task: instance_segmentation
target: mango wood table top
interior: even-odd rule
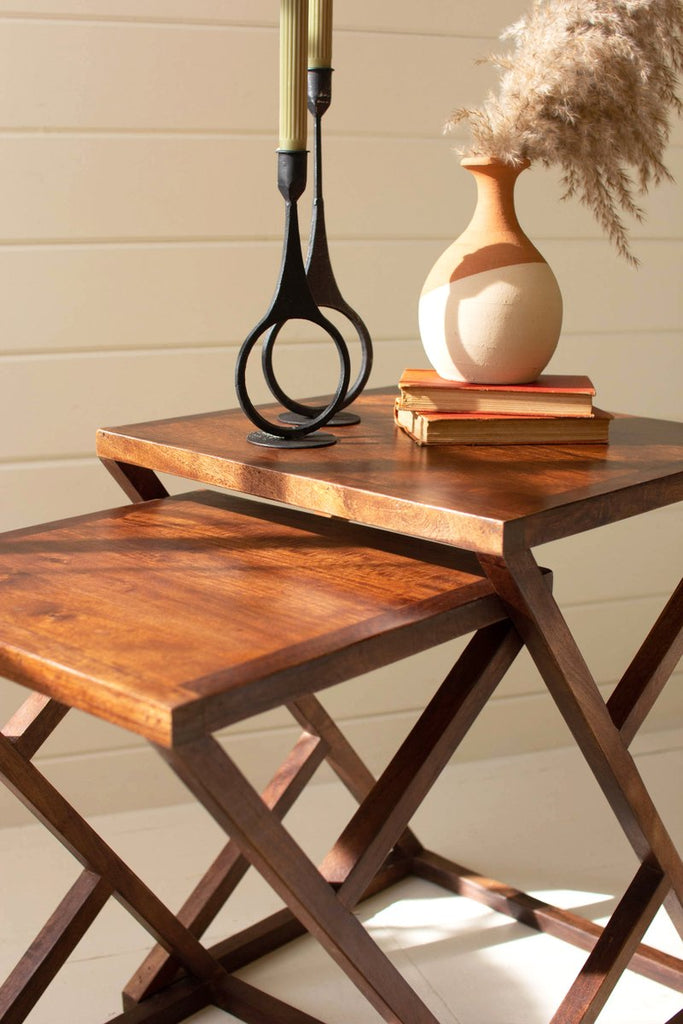
[[[416,541],[409,552],[399,536],[208,490],[134,505],[4,534],[0,539],[3,610],[0,625],[0,673],[68,705],[83,709],[165,745],[183,743],[235,721],[397,660],[505,617],[502,607],[472,555],[439,545]]]
[[[190,479],[340,517],[492,555],[532,546],[675,502],[683,496],[683,423],[617,415],[610,425],[610,444],[418,447],[393,424],[392,411],[396,388],[366,391],[353,405],[363,420],[359,425],[335,430],[340,442],[324,449],[282,450],[255,447],[245,439],[252,426],[240,410],[220,411],[97,431],[97,454],[103,459]]]

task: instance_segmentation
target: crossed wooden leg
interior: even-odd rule
[[[36,694],[28,700],[0,734],[0,773],[6,785],[85,867],[81,874],[0,990],[0,1021],[4,1024],[21,1024],[112,895],[155,937],[170,959],[189,976],[159,994],[115,1018],[122,1024],[171,1024],[212,1003],[253,1022],[276,1021],[286,1024],[322,1024],[313,1017],[302,1013],[232,977],[213,953],[205,949],[180,919],[171,913],[135,874],[35,768],[29,759],[61,720],[68,709]],[[438,1024],[369,937],[358,921],[338,904],[330,886],[313,869],[323,899],[336,905],[336,919],[330,924],[330,943],[338,948],[343,962],[349,961],[347,931],[388,977],[380,986],[393,994],[397,989],[409,1012],[407,1017],[399,1017],[377,997],[387,1020]],[[302,770],[295,772],[296,785],[287,787],[285,770],[267,795],[277,806],[279,794],[279,812],[302,789],[320,756],[315,749],[326,745],[312,736],[300,741],[288,764],[298,761]],[[269,818],[271,813],[265,802],[244,784],[258,816]],[[196,746],[221,751],[216,742],[210,738]],[[317,907],[303,915],[304,925],[318,917]]]
[[[437,1024],[436,1020],[349,911],[366,894],[410,872],[428,878],[594,951],[554,1018],[554,1024],[594,1022],[626,964],[673,987],[683,989],[683,963],[638,945],[647,925],[669,890],[675,923],[680,923],[682,865],[626,748],[673,667],[680,644],[681,589],[675,594],[606,707],[533,559],[527,553],[507,562],[486,560],[485,567],[510,611],[518,632],[503,622],[478,632],[381,777],[376,782],[313,695],[299,699],[289,709],[306,731],[261,798],[211,737],[163,754],[205,807],[233,837],[177,916],[171,913],[30,763],[31,758],[66,713],[66,707],[36,695],[28,700],[0,735],[0,776],[83,865],[83,872],[0,991],[1,1024],[20,1024],[112,894],[161,943],[128,986],[125,1009],[116,1024],[173,1024],[211,1002],[254,1024],[322,1024],[316,1018],[288,1006],[230,975],[235,969],[307,930],[316,937],[385,1019],[398,1024]],[[642,862],[635,878],[605,930],[423,850],[406,825],[496,687],[519,648],[519,633],[524,637],[577,740]],[[358,800],[360,806],[318,871],[279,822],[325,757]],[[256,866],[289,908],[207,951],[198,939],[250,865]],[[667,1024],[683,1024],[681,1013]]]
[[[387,1022],[398,1024],[439,1024],[432,1014],[366,932],[350,910],[368,890],[405,874],[420,846],[406,825],[516,654],[521,644],[512,626],[502,622],[477,633],[377,784],[313,695],[299,699],[290,707],[295,717],[309,726],[263,796],[259,796],[212,737],[162,753],[208,811],[233,837],[179,914],[173,915],[32,764],[30,758],[65,715],[67,708],[38,695],[31,697],[0,734],[0,773],[4,782],[81,863],[84,871],[0,990],[1,1024],[21,1024],[111,895],[147,929],[165,951],[138,973],[136,995],[146,997],[136,1005],[129,990],[128,1007],[116,1020],[122,1024],[172,1024],[211,1002],[254,1024],[316,1024],[320,1022],[231,976],[235,967],[305,931],[315,936]],[[319,872],[279,822],[324,756],[328,758],[362,804]],[[203,947],[197,938],[250,864],[256,866],[289,909],[211,951]]]
[[[350,911],[384,872],[387,881],[406,874],[421,846],[407,829],[408,822],[520,649],[517,634],[506,622],[482,629],[473,639],[377,783],[373,779],[313,696],[296,701],[295,716],[327,737],[332,753],[330,757],[362,803],[318,871],[213,738],[209,738],[161,753],[200,802],[233,839],[249,862],[255,866],[309,933],[313,934],[384,1019],[399,1024],[437,1024],[433,1016],[386,958]]]
[[[668,904],[674,924],[681,930],[681,901],[683,897],[683,865],[627,748],[680,656],[683,619],[681,586],[675,593],[606,706],[579,649],[530,552],[524,551],[504,559],[481,558],[482,564],[531,653],[549,689],[642,865],[553,1019],[552,1024],[593,1024],[653,917],[669,892],[673,893]],[[677,987],[682,988],[683,974],[679,961]]]
[[[0,1021],[4,1024],[18,1024],[25,1018],[87,930],[110,896],[114,896],[131,914],[195,976],[213,990],[214,986],[222,992],[233,982],[227,973],[112,849],[98,835],[31,763],[30,758],[68,710],[54,701],[35,695],[29,699],[0,735],[0,777],[18,798],[73,855],[83,866],[84,870],[0,990]]]

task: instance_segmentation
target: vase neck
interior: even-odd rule
[[[474,176],[477,188],[477,201],[472,218],[466,230],[471,233],[485,232],[490,239],[494,235],[501,238],[511,235],[518,236],[523,233],[516,215],[514,200],[514,191],[516,179],[529,163],[515,166],[497,161],[472,160],[463,160],[462,165]]]

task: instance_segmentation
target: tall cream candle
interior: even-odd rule
[[[308,39],[308,0],[281,0],[280,13],[280,71],[279,150],[300,151],[306,149],[307,129],[307,61]]]
[[[333,0],[309,0],[308,60],[308,68],[331,68],[332,52]]]

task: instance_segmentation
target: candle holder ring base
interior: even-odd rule
[[[337,442],[335,435],[319,430],[301,437],[284,437],[272,434],[265,431],[252,431],[247,436],[247,440],[251,443],[259,446],[280,449],[310,448],[331,446]]]
[[[345,411],[341,411],[334,414],[332,418],[326,423],[326,426],[333,427],[339,427],[355,425],[361,422],[360,416],[355,413]],[[294,424],[304,424],[310,422],[310,416],[306,416],[292,411],[283,413],[278,416],[278,420],[283,423]]]
[[[304,319],[312,322],[326,331],[332,339],[337,349],[340,365],[340,375],[337,390],[327,405],[316,410],[315,416],[308,415],[301,422],[291,426],[286,426],[270,420],[255,407],[249,395],[246,380],[247,366],[250,354],[260,339],[265,335],[262,357],[264,363],[266,349],[272,354],[273,328],[283,326],[281,302],[276,300],[268,314],[254,329],[242,345],[237,359],[235,379],[236,391],[242,410],[259,430],[249,433],[248,440],[252,443],[268,447],[295,448],[327,446],[336,442],[334,435],[325,434],[320,440],[318,428],[328,424],[344,404],[350,376],[350,362],[343,336],[313,305],[308,307],[304,296],[302,304],[292,311],[294,319]],[[266,373],[266,382],[273,395],[277,398],[279,389],[276,382]]]
[[[356,331],[361,353],[361,364],[355,380],[349,385],[344,399],[329,425],[342,427],[359,423],[361,418],[355,413],[342,411],[352,403],[364,389],[370,375],[373,359],[372,342],[366,326],[355,310],[350,307],[340,294],[330,266],[325,244],[323,256],[310,258],[307,270],[307,281],[312,295],[318,307],[332,310],[346,318]],[[319,415],[325,407],[306,405],[291,398],[278,383],[273,366],[273,348],[278,335],[284,324],[278,323],[271,328],[262,350],[262,361],[263,373],[272,394],[288,410],[279,416],[281,422],[304,424]]]

